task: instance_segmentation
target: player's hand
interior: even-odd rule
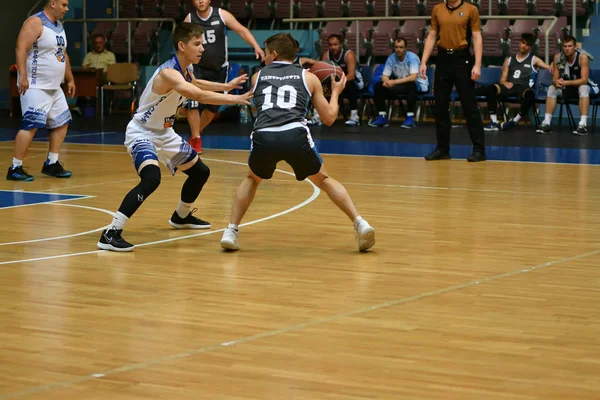
[[[247,105],[251,105],[250,100],[253,96],[253,92],[249,91],[241,95],[236,95],[236,104]]]
[[[394,86],[391,80],[386,80],[388,81],[383,82],[382,86],[388,88],[390,88]]]
[[[255,53],[256,59],[259,59],[260,57],[261,62],[264,61],[265,55],[264,51],[259,47],[255,49]]]
[[[335,75],[333,73],[331,76],[331,89],[332,93],[334,92],[341,93],[344,89],[346,85],[347,79],[345,74],[341,77],[340,81],[336,81],[335,79]]]
[[[229,91],[237,89],[242,89],[243,87],[242,85],[248,80],[248,76],[249,75],[245,74],[237,77],[226,84],[229,86],[228,92]]]
[[[506,82],[502,84],[507,88],[510,89],[514,86],[512,82]]]
[[[556,81],[555,86],[558,88],[563,88],[565,85],[565,81],[561,78]]]
[[[471,79],[475,81],[479,79],[481,75],[481,70],[480,66],[476,65],[474,65],[471,72]]]
[[[422,79],[426,79],[427,77],[427,68],[426,64],[421,63],[423,64],[420,65],[419,74]]]
[[[76,88],[74,80],[72,80],[67,82],[67,94],[69,98],[73,98],[74,97],[76,92]]]
[[[21,75],[19,79],[18,88],[20,95],[24,95],[28,89],[29,87],[29,82],[26,75]]]

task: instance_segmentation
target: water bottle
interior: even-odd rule
[[[240,113],[240,123],[245,124],[249,123],[250,121],[249,110],[247,105],[241,105],[239,115]]]

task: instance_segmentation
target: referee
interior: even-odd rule
[[[467,123],[468,130],[473,146],[473,153],[466,159],[470,162],[486,161],[483,124],[476,100],[474,81],[480,77],[482,50],[481,24],[478,9],[473,5],[460,0],[447,0],[447,2],[436,5],[432,12],[430,29],[425,45],[420,68],[420,77],[426,78],[426,65],[435,44],[438,46],[437,64],[434,83],[437,147],[432,153],[425,156],[425,160],[433,160],[450,159],[450,137],[451,123],[448,109],[451,92],[455,84]],[[475,63],[469,49],[469,41],[472,35],[475,58]]]

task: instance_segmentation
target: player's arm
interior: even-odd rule
[[[67,86],[67,93],[70,98],[73,98],[75,95],[76,88],[75,84],[75,80],[72,71],[71,66],[70,59],[68,55],[65,50],[66,65],[65,72],[65,82]]]
[[[188,14],[185,18],[183,22],[191,23],[191,15],[189,12]]]
[[[545,69],[548,71],[552,73],[552,66],[547,64],[537,56],[534,56],[533,59],[534,63],[534,67],[535,67],[538,69]]]
[[[20,93],[24,94],[29,87],[29,83],[27,77],[26,61],[27,57],[27,52],[33,45],[36,40],[41,36],[43,28],[42,22],[40,18],[34,17],[26,20],[22,27],[17,40],[16,49],[16,61],[20,79],[18,84]]]
[[[584,85],[588,83],[589,75],[589,57],[582,53],[579,57],[581,76],[579,79],[573,80],[568,80],[564,81],[564,86],[573,86],[578,87]]]
[[[344,89],[346,82],[345,76],[337,83],[332,76],[332,83],[331,96],[328,102],[324,96],[321,82],[315,75],[307,71],[305,77],[308,87],[311,92],[311,100],[320,117],[321,121],[328,126],[332,125],[335,121],[337,117],[339,109],[339,105],[338,101],[339,95]]]
[[[323,51],[321,55],[320,60],[326,60],[328,55],[328,51]]]
[[[346,57],[346,61],[347,69],[348,73],[346,75],[347,81],[351,81],[355,80],[356,76],[356,73],[357,61],[355,53],[352,51],[348,51]]]
[[[318,62],[319,61],[311,58],[304,57],[300,57],[300,65],[305,66],[303,65],[307,65],[311,66]]]
[[[247,74],[244,75],[236,77],[236,78],[226,83],[221,83],[198,79],[193,79],[192,83],[198,87],[202,90],[211,91],[221,91],[228,92],[232,90],[244,88],[241,85],[247,81]]]
[[[507,83],[509,67],[509,62],[510,58],[508,57],[507,57],[504,62],[503,64],[501,76],[499,83],[500,85],[504,85]]]
[[[229,12],[220,8],[221,15],[227,27],[235,32],[247,43],[252,46],[255,51],[256,58],[259,59],[260,58],[262,62],[265,56],[264,52],[251,33],[247,28],[240,24],[234,16]]]
[[[560,76],[560,72],[559,68],[555,67],[558,65],[560,54],[556,54],[554,57],[553,66],[554,64],[553,73],[553,77],[552,82],[554,86],[557,86],[557,81],[561,80],[562,82],[562,77]]]
[[[241,95],[234,95],[217,93],[209,91],[202,90],[194,84],[187,82],[179,72],[172,69],[163,69],[158,75],[153,84],[153,90],[156,93],[165,93],[171,88],[183,96],[199,102],[203,104],[224,105],[229,104],[250,104],[248,100],[253,96],[251,92]]]

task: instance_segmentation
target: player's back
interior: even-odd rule
[[[42,34],[37,38],[32,47],[27,53],[27,75],[31,88],[51,90],[59,89],[65,75],[66,63],[66,48],[67,44],[65,31],[60,21],[54,23],[50,21],[43,11],[36,13],[29,18],[40,18],[43,28]]]
[[[155,72],[147,84],[145,89],[140,97],[139,104],[133,119],[139,124],[151,130],[162,130],[171,128],[174,123],[177,108],[185,98],[173,89],[166,93],[161,95],[157,94],[153,91],[153,84],[156,77],[163,69],[173,69],[181,73],[188,82],[191,82],[191,78],[193,71],[192,66],[188,67],[187,73],[184,73],[180,66],[176,56],[161,65]]]
[[[308,106],[311,96],[306,81],[306,70],[287,62],[279,62],[275,61],[259,71],[254,90],[254,100],[257,110],[257,118],[254,126],[254,130],[281,126],[295,122],[304,124]]]

